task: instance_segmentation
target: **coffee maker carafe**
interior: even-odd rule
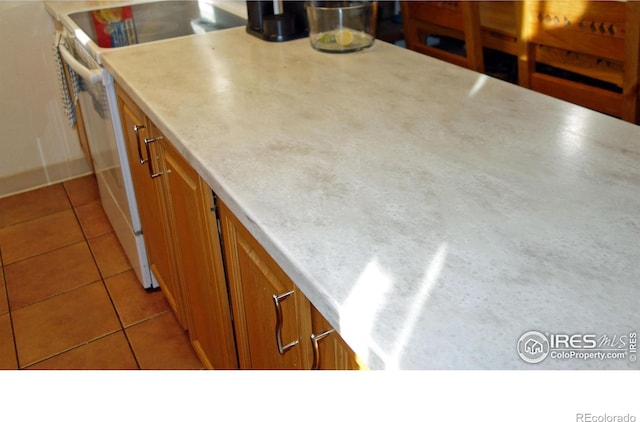
[[[255,1],[247,0],[247,25],[246,29],[248,33],[267,41],[278,42],[291,40],[308,36],[308,22],[305,8],[304,1],[289,1],[277,0]]]

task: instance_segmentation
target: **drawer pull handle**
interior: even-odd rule
[[[134,125],[134,130],[136,138],[136,141],[140,164],[144,164],[149,160],[142,157],[142,153],[140,137],[139,133],[140,129],[143,129],[147,127],[144,125]]]
[[[299,340],[295,340],[283,346],[282,342],[281,333],[283,320],[282,311],[280,304],[281,301],[292,295],[295,291],[290,291],[279,295],[273,295],[273,298],[276,311],[276,316],[277,320],[276,323],[276,341],[279,353],[282,355],[294,346],[298,344]]]
[[[319,342],[335,331],[335,329],[330,329],[319,334],[311,334],[310,338],[311,340],[313,352],[313,363],[311,369],[314,370],[318,370],[320,361]]]
[[[153,161],[151,158],[150,143],[154,142],[158,140],[163,139],[160,135],[159,137],[151,138],[147,138],[144,140],[148,159],[148,167],[150,175],[152,179],[162,175],[162,172],[154,172],[153,165]]]

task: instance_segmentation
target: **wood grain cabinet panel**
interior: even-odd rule
[[[220,243],[218,237],[216,217],[213,208],[213,193],[195,171],[165,139],[161,139],[159,145],[162,150],[164,160],[163,175],[165,179],[168,197],[167,206],[176,256],[178,282],[182,287],[185,300],[187,323],[190,338],[194,349],[205,366],[212,369],[232,369],[238,367]]]
[[[117,86],[118,101],[124,129],[128,153],[150,267],[177,318],[188,332],[193,347],[205,367],[212,369],[233,369],[238,367],[224,267],[213,205],[212,191],[189,164],[171,144],[169,139],[148,119],[141,109]]]
[[[157,145],[145,144],[145,139],[151,139],[153,135],[150,130],[151,123],[139,107],[116,85],[118,101],[129,163],[139,212],[150,269],[182,326],[186,329],[186,318],[184,314],[180,289],[177,282],[175,263],[171,246],[168,218],[165,205],[163,180],[157,176],[152,179],[150,169],[159,168],[159,157],[157,151]]]
[[[311,351],[308,339],[311,333],[311,321],[310,304],[293,283],[224,204],[220,200],[219,205],[226,264],[234,315],[236,338],[240,367],[247,369],[309,369],[311,364]]]
[[[237,346],[241,368],[262,369],[365,369],[354,353],[324,318],[298,289],[292,281],[223,203],[219,201],[220,215],[229,283],[234,311]],[[290,346],[286,351],[280,352],[278,344],[283,347]]]

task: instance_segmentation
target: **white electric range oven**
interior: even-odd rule
[[[153,289],[159,286],[150,270],[145,247],[144,238],[131,176],[121,120],[118,108],[113,78],[100,64],[100,54],[110,47],[98,46],[97,27],[91,13],[97,9],[88,9],[59,17],[64,27],[58,46],[62,60],[70,69],[79,82],[78,100],[82,113],[103,207],[130,262],[145,289]],[[221,29],[246,25],[246,7],[244,2],[230,1],[200,0],[179,1],[163,0],[147,1],[143,0],[124,6],[101,8],[101,16],[119,16],[122,7],[129,7],[132,18],[127,43],[134,44],[200,33]],[[128,45],[120,45],[114,48],[127,48]]]

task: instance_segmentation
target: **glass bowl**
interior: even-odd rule
[[[309,37],[311,45],[315,50],[331,53],[346,53],[363,50],[374,45],[377,17],[377,1],[306,1],[305,5],[309,24]]]

